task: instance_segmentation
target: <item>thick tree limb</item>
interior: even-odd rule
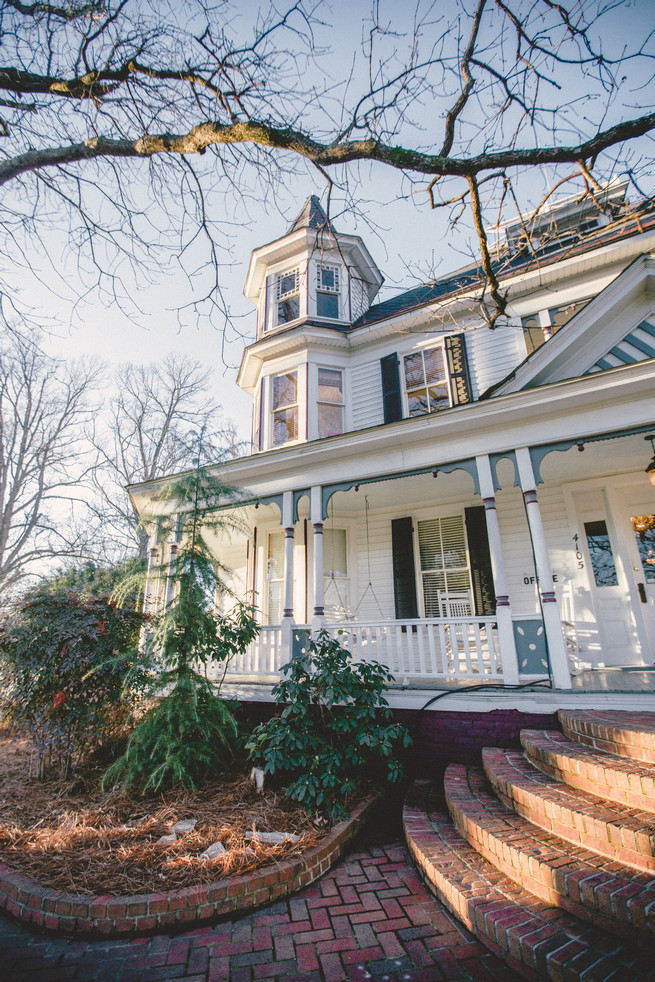
[[[655,129],[655,112],[604,129],[588,140],[577,145],[514,149],[478,154],[466,158],[437,155],[399,147],[392,147],[373,139],[332,144],[319,143],[300,130],[276,127],[257,120],[227,124],[207,122],[194,127],[184,134],[160,134],[146,135],[134,140],[116,140],[99,137],[80,143],[27,152],[0,163],[0,186],[23,173],[46,167],[106,157],[134,158],[154,156],[161,153],[182,154],[201,153],[211,146],[251,143],[296,153],[323,167],[327,167],[362,160],[376,161],[400,170],[435,176],[473,176],[490,169],[503,169],[544,164],[573,163],[595,157],[608,148],[643,135]]]

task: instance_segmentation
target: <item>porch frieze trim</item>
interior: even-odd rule
[[[456,470],[463,470],[470,474],[474,483],[473,494],[480,495],[479,482],[475,458],[466,458],[460,461],[456,461],[423,468],[373,476],[325,485],[322,486],[322,513],[324,520],[328,518],[328,504],[333,495],[340,491],[345,492],[363,485],[397,479],[424,475],[432,473],[435,478],[440,473],[451,473]]]
[[[655,423],[648,424],[599,434],[582,438],[529,447],[535,479],[536,486],[544,483],[540,470],[541,465],[546,456],[552,452],[565,452],[575,446],[584,448],[585,443],[601,442],[607,440],[645,433],[652,429]]]

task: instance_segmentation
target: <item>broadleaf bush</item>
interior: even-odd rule
[[[30,738],[36,748],[37,774],[42,777],[47,765],[58,765],[64,774],[97,747],[121,734],[143,697],[147,674],[143,656],[137,648],[144,615],[118,607],[105,598],[90,598],[74,592],[42,593],[37,592],[17,601],[0,627],[0,672],[3,676],[0,699],[0,716],[13,734]]]
[[[272,689],[276,702],[285,707],[282,712],[255,729],[246,746],[252,763],[271,775],[279,774],[288,779],[286,794],[310,811],[336,820],[347,812],[347,803],[364,779],[376,778],[396,783],[405,773],[397,752],[402,747],[408,747],[411,741],[406,728],[394,722],[384,693],[393,676],[378,662],[353,662],[350,652],[324,630],[308,639],[303,652],[282,669],[283,679]]]

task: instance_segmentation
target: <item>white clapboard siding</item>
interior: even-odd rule
[[[393,590],[391,535],[391,518],[387,515],[381,515],[371,511],[369,514],[370,578],[372,589],[367,589],[369,581],[369,568],[366,537],[366,526],[363,518],[357,525],[355,540],[357,551],[356,583],[357,595],[353,597],[353,608],[359,606],[357,620],[368,620],[391,619],[395,617],[395,608]]]
[[[353,366],[351,374],[352,424],[354,430],[380,424],[384,422],[380,360],[376,360]]]
[[[502,325],[493,330],[483,327],[467,331],[465,337],[468,363],[473,401],[477,400],[481,393],[507,376],[508,370],[521,362],[525,356],[525,347],[520,326]]]

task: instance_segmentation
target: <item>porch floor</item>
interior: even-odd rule
[[[636,692],[655,693],[655,666],[624,666],[601,669],[585,670],[572,678],[572,690],[615,692]]]

